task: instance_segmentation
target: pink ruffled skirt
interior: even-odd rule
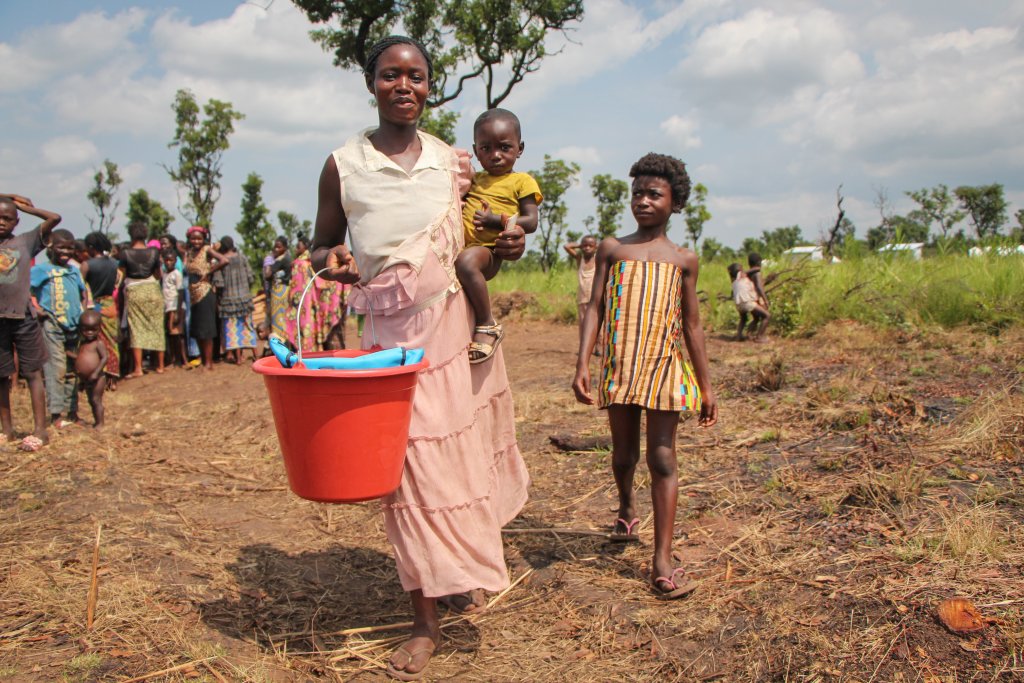
[[[389,268],[365,285],[353,289],[350,300],[357,311],[373,310],[373,319],[366,318],[363,339],[364,349],[372,345],[374,335],[384,349],[399,345],[424,348],[431,367],[420,374],[414,402],[404,475],[399,489],[382,502],[387,535],[393,546],[401,584],[406,591],[421,589],[426,597],[437,597],[479,588],[496,592],[509,585],[500,528],[517,515],[527,499],[529,476],[517,445],[512,397],[500,346],[491,361],[474,365],[469,364],[467,350],[474,322],[472,312],[461,290],[450,292],[452,279],[432,252],[418,273],[406,263]]]

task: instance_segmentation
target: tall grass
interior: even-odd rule
[[[785,270],[771,286],[773,329],[778,333],[811,331],[839,319],[850,319],[877,326],[938,326],[950,328],[966,324],[995,332],[1010,325],[1024,323],[1024,257],[991,255],[972,257],[959,254],[945,254],[918,261],[902,256],[869,255],[835,264],[807,263],[792,271],[781,266],[765,269],[766,276]],[[568,321],[575,320],[576,270],[562,265],[545,274],[539,270],[511,269],[502,272],[491,284],[491,293],[517,291],[531,292],[536,300],[527,314]],[[739,318],[730,299],[731,287],[724,260],[702,264],[697,285],[702,302],[701,315],[707,327],[724,333],[734,330]]]

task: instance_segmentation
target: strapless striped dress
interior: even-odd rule
[[[691,368],[684,355],[682,288],[683,270],[670,263],[626,260],[615,262],[610,269],[605,300],[605,345],[602,352],[602,370],[599,388],[599,407],[604,408],[612,404],[632,404],[655,410],[674,411],[695,411],[700,409],[700,393]]]

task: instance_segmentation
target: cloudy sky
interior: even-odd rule
[[[1024,204],[1024,0],[967,3],[960,0],[760,0],[587,0],[585,19],[568,41],[553,38],[549,47],[562,50],[516,88],[504,105],[521,115],[527,148],[518,169],[541,168],[544,153],[581,164],[581,184],[569,192],[570,220],[576,230],[595,207],[588,185],[591,176],[604,172],[625,179],[631,162],[650,150],[684,158],[695,181],[707,185],[712,216],[704,234],[732,245],[773,227],[798,224],[812,240],[835,218],[835,189],[842,183],[847,211],[861,235],[879,221],[874,198],[883,190],[901,213],[914,207],[903,191],[937,185],[1003,183],[1013,212]],[[360,76],[332,67],[330,57],[308,39],[309,23],[288,0],[2,0],[0,10],[0,191],[24,194],[65,216],[65,225],[80,235],[88,231],[91,208],[85,197],[96,169],[106,157],[118,163],[124,176],[121,216],[130,191],[143,187],[177,215],[178,196],[161,165],[174,163],[172,99],[177,88],[191,88],[200,100],[225,99],[244,113],[224,162],[223,194],[214,215],[215,233],[230,232],[239,217],[240,185],[252,170],[264,177],[266,204],[313,219],[317,176],[328,151],[376,120]],[[482,109],[483,95],[476,89],[458,99],[460,144],[471,144],[471,122]],[[171,231],[182,235],[187,223],[178,215]]]

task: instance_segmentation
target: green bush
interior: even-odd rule
[[[764,269],[766,277],[779,274],[769,286],[773,319],[769,329],[778,334],[809,332],[842,318],[882,327],[935,325],[947,328],[968,325],[994,333],[1024,321],[1019,301],[1024,301],[1024,257],[991,255],[972,257],[961,254],[941,254],[918,261],[901,255],[851,254],[851,258],[837,264],[805,263],[798,267],[781,264]],[[548,272],[526,268],[506,269],[489,284],[491,293],[518,291],[530,292],[536,297],[527,315],[567,322],[576,321],[576,271],[571,266],[561,265]],[[731,289],[726,260],[717,259],[701,265],[697,287],[701,303],[702,322],[709,329],[726,334],[734,332],[739,318],[730,297]]]

